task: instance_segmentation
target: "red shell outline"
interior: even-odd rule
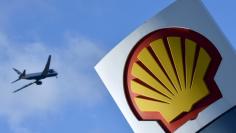
[[[205,37],[199,33],[189,29],[183,28],[171,27],[173,28],[165,28],[154,31],[145,36],[139,41],[135,45],[128,56],[125,66],[123,78],[124,82],[124,89],[126,98],[129,105],[131,109],[137,118],[137,119],[145,121],[157,121],[163,129],[167,132],[174,132],[178,128],[188,121],[196,118],[198,114],[210,105],[222,97],[222,95],[214,79],[216,73],[221,62],[222,58],[219,52],[215,46]],[[190,112],[182,114],[171,123],[166,122],[159,112],[141,112],[138,108],[133,99],[136,95],[130,91],[130,82],[134,77],[130,73],[133,63],[137,60],[136,58],[138,54],[143,48],[148,47],[151,42],[160,38],[165,38],[170,36],[175,36],[183,38],[187,38],[194,41],[201,47],[205,49],[212,59],[205,76],[204,79],[209,90],[210,94],[195,104]]]

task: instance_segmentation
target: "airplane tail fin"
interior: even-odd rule
[[[18,77],[20,78],[24,77],[26,74],[26,70],[22,71],[24,72]]]
[[[14,83],[18,81],[23,78],[26,74],[26,70],[22,71],[24,72],[22,73],[18,70],[14,68],[12,69],[19,75],[18,79],[17,79],[14,81],[10,83]]]

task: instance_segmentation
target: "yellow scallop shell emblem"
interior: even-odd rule
[[[209,105],[221,97],[221,94],[214,80],[214,76],[221,61],[221,57],[219,53],[212,43],[200,34],[191,30],[182,28],[166,28],[151,33],[140,40],[131,52],[127,61],[124,78],[126,96],[133,111],[140,120],[159,120],[166,130],[171,132],[175,130],[180,126],[189,120],[197,117],[197,114]]]

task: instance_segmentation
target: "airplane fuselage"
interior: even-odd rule
[[[47,72],[49,73],[45,76],[42,76],[42,72],[34,73],[27,74],[23,77],[22,78],[22,79],[33,80],[39,80],[49,77],[53,77],[58,75],[58,73],[54,71],[52,72]]]

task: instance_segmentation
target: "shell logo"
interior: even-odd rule
[[[124,77],[124,85],[126,98],[131,109],[137,118],[144,121],[157,121],[166,132],[173,132],[187,122],[197,118],[197,115],[211,104],[222,97],[220,90],[214,80],[214,78],[221,61],[221,56],[215,46],[206,38],[202,35],[192,30],[183,28],[164,28],[151,33],[142,38],[135,46],[130,53],[125,66]]]

